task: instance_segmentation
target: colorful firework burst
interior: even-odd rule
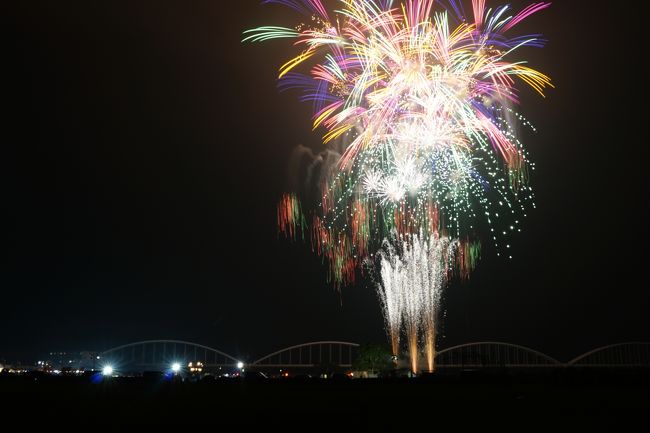
[[[519,229],[519,220],[533,197],[528,182],[528,158],[514,131],[526,120],[512,109],[518,102],[517,78],[541,94],[551,84],[548,77],[518,61],[509,60],[524,46],[542,47],[545,41],[537,35],[509,36],[510,30],[531,14],[548,7],[550,3],[535,3],[514,14],[509,5],[486,9],[485,0],[472,1],[473,20],[468,19],[461,2],[449,0],[437,11],[433,0],[413,0],[397,5],[393,1],[337,0],[338,9],[331,15],[320,0],[265,0],[288,6],[310,18],[294,28],[268,26],[246,31],[245,42],[291,37],[302,51],[280,67],[280,88],[301,90],[314,107],[314,129],[325,128],[324,143],[345,139],[346,145],[337,169],[323,186],[322,208],[312,216],[311,235],[314,248],[328,259],[333,280],[337,284],[353,282],[358,267],[393,232],[397,237],[415,234],[446,236],[464,241],[458,256],[459,272],[465,277],[476,263],[478,247],[477,220],[484,218],[498,247],[500,234]],[[280,228],[292,237],[299,232],[295,226],[305,227],[295,196],[286,196],[281,203]],[[494,225],[497,219],[510,217],[505,231]],[[309,75],[294,71],[311,62]]]
[[[496,248],[510,232],[517,231],[528,206],[534,206],[532,190],[528,184],[529,159],[516,133],[520,125],[531,126],[514,108],[519,102],[518,83],[526,84],[541,95],[552,84],[547,76],[527,66],[525,61],[513,59],[522,47],[542,47],[545,41],[538,35],[512,36],[510,31],[528,16],[548,7],[550,3],[534,3],[513,14],[509,5],[487,8],[484,0],[472,0],[472,19],[468,18],[461,1],[408,0],[398,5],[391,0],[333,0],[339,7],[330,14],[320,0],[264,0],[290,7],[310,18],[294,28],[268,26],[246,31],[244,42],[291,38],[300,52],[279,68],[280,89],[299,89],[314,106],[313,128],[324,128],[323,143],[341,151],[337,167],[324,173],[319,206],[307,217],[296,194],[285,194],[278,207],[279,230],[291,238],[310,238],[314,250],[328,260],[331,279],[337,287],[354,281],[358,271],[368,263],[380,281],[377,285],[394,356],[398,354],[401,326],[405,328],[413,372],[417,372],[419,333],[423,336],[429,371],[434,367],[436,322],[442,289],[454,273],[466,280],[480,259],[479,225],[486,223]],[[310,69],[308,74],[297,72],[300,68]]]

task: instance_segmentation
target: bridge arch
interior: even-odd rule
[[[281,349],[258,359],[251,364],[252,366],[265,367],[280,367],[284,368],[299,367],[314,367],[324,364],[336,365],[340,367],[351,367],[357,351],[359,344],[355,343],[339,341],[315,341],[292,346]]]
[[[613,344],[600,347],[587,352],[569,361],[567,365],[578,367],[650,367],[650,342],[625,342],[623,343]]]
[[[131,369],[140,371],[145,369],[166,370],[173,362],[177,362],[184,366],[191,362],[201,362],[206,368],[215,367],[236,367],[240,361],[233,356],[214,348],[196,343],[179,340],[147,340],[122,345],[106,350],[100,354],[100,360],[104,363],[109,363],[125,370]]]
[[[455,346],[439,351],[436,356],[436,365],[439,367],[459,368],[476,367],[508,367],[512,368],[527,367],[560,367],[565,364],[541,352],[524,346],[508,343],[487,341],[483,342],[469,343]]]

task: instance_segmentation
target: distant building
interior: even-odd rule
[[[37,364],[40,369],[48,371],[85,370],[92,370],[97,368],[98,352],[82,351],[80,352],[50,352],[45,360],[39,361]]]

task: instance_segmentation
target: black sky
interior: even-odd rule
[[[325,281],[325,268],[306,246],[277,239],[274,204],[286,186],[286,163],[296,144],[318,145],[319,137],[309,130],[309,106],[299,104],[294,94],[279,94],[275,87],[276,69],[286,56],[286,40],[259,45],[240,44],[243,29],[294,20],[284,9],[260,6],[258,1],[71,1],[16,2],[2,19],[2,172],[3,246],[6,253],[0,269],[0,359],[30,358],[52,350],[105,349],[118,344],[154,338],[184,339],[217,347],[233,355],[254,357],[283,346],[325,338],[361,342],[385,342],[381,315],[373,289],[367,285],[345,288],[340,298]],[[550,75],[557,87],[545,100],[526,90],[521,110],[539,129],[523,137],[537,166],[533,179],[539,209],[531,211],[523,232],[513,243],[514,259],[509,262],[487,252],[469,284],[454,284],[447,290],[443,346],[487,339],[524,344],[564,360],[601,344],[649,339],[646,251],[648,237],[646,205],[647,89],[640,60],[644,56],[639,14],[602,1],[563,1],[529,20],[523,30],[543,32],[550,42],[546,48],[526,53],[532,64]]]

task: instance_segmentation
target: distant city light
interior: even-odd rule
[[[176,362],[177,363],[173,363],[171,368],[174,373],[176,373],[180,372],[181,368],[181,367],[180,363]]]
[[[102,375],[107,376],[111,376],[113,373],[113,367],[109,365],[107,365],[103,367],[102,371]]]
[[[203,369],[203,363],[198,361],[195,364],[192,362],[189,363],[188,366],[190,372],[193,373],[201,373]]]
[[[244,363],[240,361],[237,364],[237,368],[241,370],[242,368],[243,370],[244,364]]]

